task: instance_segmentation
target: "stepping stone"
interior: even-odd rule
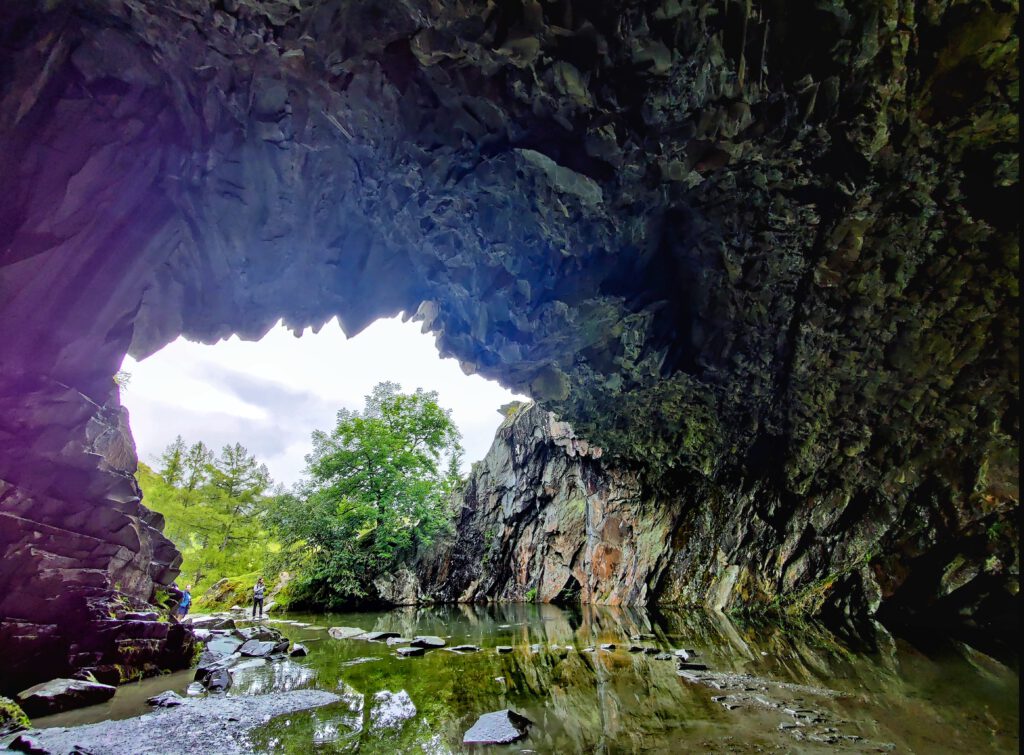
[[[406,647],[401,647],[396,651],[399,657],[410,657],[421,656],[425,654],[426,650],[425,648],[417,646],[410,646]]]
[[[692,671],[707,671],[709,667],[705,664],[688,662],[683,662],[678,664],[678,668],[681,672],[683,670]]]
[[[613,643],[605,643],[600,645],[600,649],[607,651],[613,651],[616,649],[616,645]]]
[[[644,647],[637,645],[630,645],[628,649],[629,653],[640,653],[644,651]]]
[[[436,636],[416,636],[411,643],[411,646],[432,649],[445,647],[447,643],[444,639]]]
[[[370,641],[383,641],[389,638],[400,637],[399,633],[393,632],[380,631],[380,632],[375,631],[373,632],[366,632],[355,637],[355,639]]]
[[[502,654],[507,654],[513,652],[513,648],[514,647],[510,646],[501,645],[496,647],[497,653]]]
[[[525,737],[533,722],[509,709],[483,714],[464,735],[463,745],[504,744],[514,742]]]
[[[408,644],[412,642],[412,640],[408,638],[402,637],[391,637],[386,639],[386,644],[390,646]]]
[[[696,651],[689,649],[677,649],[672,652],[677,657],[681,658],[684,660],[688,660],[692,657],[697,655]]]
[[[340,626],[338,627],[331,627],[327,630],[330,636],[336,639],[348,639],[363,635],[365,632],[361,628]]]
[[[239,647],[238,651],[242,656],[264,658],[274,653],[278,645],[277,643],[270,641],[263,641],[254,639],[246,642]]]
[[[305,646],[300,643],[295,643],[292,648],[289,654],[292,657],[300,657],[308,655],[308,650]]]
[[[468,644],[463,645],[458,645],[449,649],[456,652],[465,653],[470,653],[479,651],[480,648],[474,645]]]

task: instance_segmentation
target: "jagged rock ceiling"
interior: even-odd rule
[[[256,339],[280,317],[297,329],[337,316],[350,334],[382,315],[418,312],[445,354],[534,397],[614,454],[642,465],[672,491],[695,479],[739,490],[769,490],[753,507],[764,522],[781,530],[797,509],[814,507],[834,534],[813,548],[801,539],[799,574],[813,574],[836,540],[861,542],[854,559],[895,553],[878,578],[884,582],[911,561],[1009,511],[1017,499],[1018,45],[1015,2],[630,2],[397,0],[8,0],[0,11],[0,172],[6,179],[0,215],[0,333],[5,391],[46,379],[70,385],[102,404],[124,351],[144,357],[178,335],[211,342],[234,333]]]

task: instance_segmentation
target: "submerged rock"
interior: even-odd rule
[[[371,729],[396,729],[401,727],[405,722],[416,715],[417,710],[409,695],[404,689],[398,692],[383,691],[377,692],[373,697],[373,703],[370,713]]]
[[[508,709],[489,713],[480,716],[474,725],[463,735],[463,745],[498,744],[505,744],[514,742],[525,737],[532,722],[527,718]]]
[[[29,717],[36,717],[105,702],[115,695],[116,690],[114,686],[76,679],[56,679],[32,687],[23,691],[17,695],[17,702]]]
[[[396,652],[399,657],[410,657],[421,656],[426,653],[426,648],[418,646],[410,646],[398,648]]]

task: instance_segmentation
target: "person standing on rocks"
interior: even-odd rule
[[[262,618],[265,593],[265,584],[263,578],[259,577],[253,589],[253,603],[252,616],[255,620],[257,616],[257,606],[259,610],[259,617]]]
[[[183,592],[181,600],[178,607],[178,614],[180,618],[184,618],[187,615],[191,605],[191,592],[192,586],[188,584]]]

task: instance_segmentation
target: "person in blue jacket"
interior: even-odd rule
[[[191,585],[187,585],[184,590],[182,597],[178,607],[178,613],[179,617],[184,618],[188,613],[191,603]]]

